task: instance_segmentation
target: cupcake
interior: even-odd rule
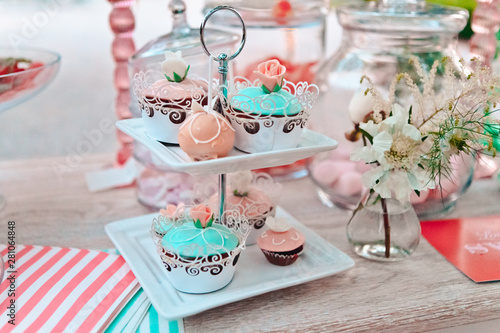
[[[188,154],[189,157],[195,161],[200,161],[226,157],[233,147],[235,138],[235,130],[224,116],[217,112],[213,111],[206,111],[198,102],[193,102],[192,113],[180,128],[178,136],[178,141],[181,149]]]
[[[245,152],[254,153],[276,150],[288,149],[297,147],[301,139],[302,131],[307,121],[312,105],[317,97],[319,91],[317,86],[301,82],[296,85],[283,79],[287,69],[275,59],[261,63],[255,73],[259,79],[252,84],[247,79],[237,78],[230,84],[228,91],[228,103],[222,103],[226,106],[225,111],[236,131],[235,147]]]
[[[239,256],[244,247],[244,243],[248,230],[248,223],[244,221],[231,221],[231,227],[218,223],[214,223],[214,216],[211,209],[204,205],[199,205],[189,209],[189,214],[174,221],[161,239],[155,236],[155,230],[159,229],[158,220],[154,221],[152,231],[158,252],[167,271],[167,276],[173,287],[182,292],[191,293],[206,293],[218,290],[230,283],[234,275]]]
[[[295,262],[304,249],[305,238],[302,234],[288,224],[285,219],[276,219],[272,217],[267,217],[266,224],[269,228],[258,239],[257,244],[269,262],[275,265],[286,266]]]
[[[276,212],[273,201],[265,191],[252,183],[254,177],[251,171],[245,171],[228,175],[230,186],[226,189],[225,206],[225,210],[235,210],[246,218],[251,226],[251,230],[246,241],[246,245],[251,245],[256,244],[258,237],[262,234],[267,216],[274,216]],[[218,197],[216,193],[210,199],[210,205],[214,211],[220,210]],[[278,184],[272,184],[274,192],[277,192],[275,188],[282,189]]]
[[[187,112],[195,101],[201,104],[206,104],[207,100],[208,82],[202,79],[197,79],[193,77],[188,77],[189,65],[183,60],[180,52],[173,53],[167,51],[165,54],[165,61],[161,62],[162,73],[150,71],[138,74],[135,79],[134,90],[137,96],[142,117],[147,134],[154,139],[164,143],[177,144],[177,140],[179,129],[188,116]]]
[[[177,204],[179,205],[168,204],[165,209],[160,209],[160,217],[161,223],[155,223],[155,227],[153,231],[155,235],[161,238],[171,229],[175,220],[180,218],[184,213],[185,207],[184,203]]]

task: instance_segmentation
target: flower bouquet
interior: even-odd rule
[[[351,161],[362,161],[373,166],[370,170],[365,172],[362,177],[363,184],[369,191],[353,214],[347,228],[348,239],[356,253],[367,258],[382,260],[399,260],[412,253],[418,244],[420,233],[419,221],[410,203],[410,195],[420,196],[421,192],[434,189],[443,193],[442,184],[452,178],[452,161],[465,156],[473,156],[479,151],[495,154],[493,142],[498,135],[498,120],[493,117],[500,95],[500,81],[489,68],[483,66],[475,59],[471,60],[472,72],[461,62],[458,71],[448,58],[435,62],[427,73],[415,57],[409,61],[415,68],[418,77],[415,81],[408,73],[401,73],[395,76],[386,97],[374,87],[369,78],[363,77],[369,84],[364,95],[370,95],[371,111],[364,115],[351,115],[351,119],[363,119],[355,127],[350,136],[363,140],[364,145],[351,153]],[[442,80],[436,82],[436,74],[438,70],[443,72]],[[368,227],[365,223],[374,223],[373,231]]]

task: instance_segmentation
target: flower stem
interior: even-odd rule
[[[381,198],[381,202],[383,213],[384,226],[385,234],[385,257],[388,258],[390,257],[390,232],[391,228],[389,224],[389,215],[388,215],[386,199],[385,198]]]

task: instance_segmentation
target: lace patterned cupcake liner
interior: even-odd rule
[[[310,85],[306,82],[294,83],[284,80],[282,90],[288,93],[291,98],[287,98],[285,102],[279,105],[270,98],[272,94],[255,97],[246,96],[242,92],[245,88],[254,87],[261,88],[261,82],[257,80],[253,82],[241,77],[236,77],[224,88],[227,92],[227,98],[220,94],[220,98],[224,100],[222,104],[224,112],[230,121],[236,132],[235,147],[246,152],[253,153],[294,148],[299,144],[302,132],[307,122],[313,105],[319,94],[319,88],[315,85]],[[280,96],[278,99],[284,98]]]
[[[158,71],[149,70],[135,74],[133,82],[133,91],[137,98],[145,128],[148,135],[156,140],[167,143],[178,144],[177,136],[180,128],[186,119],[194,101],[205,106],[208,102],[208,81],[202,77],[190,76],[181,82],[169,82],[162,73]]]
[[[228,211],[224,212],[221,224],[227,227],[238,240],[238,246],[231,250],[225,248],[221,246],[212,245],[202,246],[194,244],[174,248],[162,241],[164,236],[174,231],[183,224],[193,222],[187,214],[191,208],[187,207],[174,218],[166,218],[162,216],[154,219],[150,231],[159,256],[165,268],[168,279],[177,290],[188,293],[208,293],[223,288],[232,280],[240,254],[245,248],[245,241],[251,229],[248,220],[236,211]],[[201,234],[206,229],[198,229]]]

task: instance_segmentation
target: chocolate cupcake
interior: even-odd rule
[[[267,217],[266,224],[269,228],[258,239],[257,243],[263,253],[269,262],[275,265],[286,266],[295,262],[303,251],[305,239],[303,235],[295,229],[290,226],[284,219],[276,219],[272,217]]]

